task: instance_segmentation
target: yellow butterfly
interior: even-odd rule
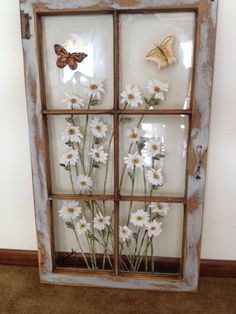
[[[169,35],[160,45],[154,44],[155,46],[156,47],[149,52],[148,53],[145,58],[147,61],[151,61],[157,63],[158,70],[159,70],[175,63],[177,60],[175,56],[173,51],[173,47],[175,39],[175,35]]]

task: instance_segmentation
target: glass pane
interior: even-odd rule
[[[124,195],[169,196],[183,197],[185,192],[185,181],[186,163],[188,130],[188,117],[183,115],[176,116],[158,115],[123,115],[120,119],[120,159],[119,163],[120,169],[120,193]]]
[[[134,94],[140,108],[155,106],[155,109],[188,109],[191,93],[191,78],[193,59],[194,33],[195,25],[195,14],[190,12],[183,13],[169,13],[147,14],[125,14],[121,15],[120,25],[121,65],[121,89],[124,90],[127,84],[138,86],[142,93],[146,99],[140,99],[139,94],[129,89],[127,93]],[[135,101],[130,101],[129,104],[130,109],[136,109]],[[125,97],[121,97],[121,108],[125,103]]]
[[[92,92],[96,101],[90,109],[107,108],[112,108],[113,104],[113,20],[112,15],[79,15],[75,16],[66,16],[42,17],[43,51],[44,72],[47,108],[51,108],[66,109],[72,106],[76,109],[83,109],[87,107]],[[57,55],[54,50],[54,45],[60,45],[64,47],[68,53],[82,52],[88,56],[80,55],[79,57],[74,55],[65,57],[65,51],[60,50]],[[64,59],[62,60],[64,68],[59,68],[56,63],[62,54]],[[78,96],[80,101],[71,103],[69,99],[77,99]],[[74,70],[69,67],[70,63],[72,66],[77,63],[77,68]]]
[[[137,272],[139,271],[160,273],[164,272],[173,273],[180,273],[180,260],[182,249],[183,221],[184,213],[183,204],[153,203],[133,202],[120,202],[120,223],[119,232],[120,254],[120,265],[121,271],[128,271]],[[167,261],[170,262],[167,266]]]
[[[84,115],[76,115],[72,116],[48,116],[49,139],[52,185],[53,193],[100,194],[113,194],[113,161],[114,157],[113,150],[113,118],[109,115],[102,116]]]
[[[113,270],[113,257],[114,237],[113,239],[114,229],[113,202],[91,201],[89,202],[68,200],[66,201],[53,201],[54,221],[55,251],[56,251],[56,265],[62,267],[71,267],[86,268],[90,270],[94,270],[98,269],[103,270]]]

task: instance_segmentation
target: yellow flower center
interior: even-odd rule
[[[135,218],[139,221],[142,221],[143,219],[143,217],[141,216],[137,216],[137,218]]]
[[[138,135],[137,133],[132,133],[130,136],[130,138],[135,139],[139,136]]]
[[[70,99],[70,102],[73,104],[77,103],[76,102],[76,100],[77,99],[74,98]]]
[[[101,155],[97,152],[95,152],[95,155],[98,159],[100,156]]]
[[[85,224],[81,223],[80,226],[82,228],[86,227],[85,226]]]
[[[71,129],[68,129],[68,134],[71,135],[75,134],[75,130],[73,128],[69,128]]]
[[[104,222],[104,219],[103,218],[99,218],[99,222],[102,223]]]
[[[150,231],[155,231],[156,229],[155,225],[154,227],[153,225],[150,229],[152,230]]]
[[[69,207],[68,209],[67,207],[67,212],[71,214],[74,212],[74,208]]]
[[[132,163],[135,165],[139,163],[139,159],[138,158],[134,158],[133,160],[132,158]]]
[[[134,95],[135,94],[129,93],[127,97],[128,97],[129,100],[133,100],[135,98]]]
[[[84,181],[80,181],[80,185],[83,186],[87,185],[86,184],[86,182]]]
[[[160,204],[158,204],[157,208],[159,209],[163,209],[163,206]]]
[[[90,89],[92,90],[96,90],[97,89],[97,85],[93,83],[93,84],[90,85]]]
[[[74,156],[70,153],[65,156],[67,157],[65,158],[70,159]]]
[[[101,126],[97,125],[96,128],[96,129],[99,133],[101,130]]]
[[[158,145],[156,144],[152,144],[151,148],[153,149],[151,150],[158,150]]]
[[[155,85],[154,90],[156,93],[160,93],[161,90],[160,87],[156,86]]]
[[[160,179],[160,177],[157,173],[153,173],[153,178],[156,179]]]

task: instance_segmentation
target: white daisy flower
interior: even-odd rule
[[[158,154],[160,154],[161,150],[160,152],[161,147],[161,143],[159,138],[151,138],[153,139],[149,139],[146,143],[145,141],[145,147],[144,147],[146,151],[147,155],[154,157],[155,156]]]
[[[124,242],[124,241],[129,239],[132,235],[133,233],[131,229],[127,226],[126,225],[124,226],[119,226],[119,235],[120,239]]]
[[[154,213],[158,213],[158,214],[166,216],[167,215],[170,208],[170,205],[167,203],[159,203],[151,202],[149,206],[151,209],[153,214]]]
[[[147,223],[149,219],[149,213],[143,210],[144,209],[140,209],[135,212],[136,213],[131,213],[131,217],[130,221],[135,225],[133,226],[137,226],[141,227],[147,224]]]
[[[60,164],[62,164],[66,166],[71,165],[76,165],[76,163],[77,163],[79,159],[78,157],[78,153],[77,151],[72,149],[72,150],[69,151],[62,156],[60,160]]]
[[[158,222],[155,220],[154,220],[151,222],[146,224],[146,229],[148,232],[148,237],[157,237],[162,231],[161,227],[162,223],[163,222]]]
[[[80,219],[76,225],[76,230],[78,233],[80,235],[84,233],[89,230],[90,230],[90,223],[87,222],[84,216],[82,219]]]
[[[168,92],[169,90],[169,83],[165,83],[160,81],[161,80],[154,79],[153,80],[149,80],[146,87],[149,93],[154,96],[155,99],[164,100],[164,93]]]
[[[67,109],[79,109],[84,107],[85,106],[84,101],[83,99],[74,94],[71,94],[71,95],[67,93],[65,93],[65,97],[67,97],[61,101],[65,103],[66,103],[67,107]]]
[[[90,191],[93,184],[93,182],[91,178],[86,175],[81,175],[80,173],[79,177],[78,175],[75,182],[76,186],[76,187],[79,192],[83,192]]]
[[[83,138],[83,136],[78,126],[67,126],[65,130],[62,133],[62,137],[61,137],[64,142],[80,143]]]
[[[124,161],[127,166],[127,168],[132,170],[135,168],[133,167],[140,168],[144,165],[143,164],[144,161],[142,156],[138,154],[138,152],[133,153],[135,154],[128,154],[128,156],[126,157],[124,157]]]
[[[146,172],[146,175],[148,182],[152,184],[153,185],[162,185],[164,182],[164,178],[162,174],[162,169],[160,168],[156,170],[154,169],[151,170]]]
[[[104,152],[104,147],[102,146],[96,148],[92,148],[90,152],[87,154],[90,156],[97,162],[101,162],[101,163],[105,164],[107,160],[108,153]]]
[[[138,106],[143,104],[143,100],[141,91],[140,90],[137,86],[127,85],[126,85],[124,90],[122,91],[120,95],[121,97],[121,102],[122,104],[126,104],[129,106],[134,107],[138,107]]]
[[[153,185],[157,185],[155,186],[159,185],[159,186],[163,185],[164,181],[164,178],[162,174],[162,169],[160,168],[156,170],[155,169],[151,169],[151,170],[146,172],[146,175],[148,182],[152,184]]]
[[[59,211],[59,217],[63,218],[62,219],[67,221],[72,220],[79,216],[81,212],[81,207],[79,207],[79,203],[75,201],[71,201],[69,202],[64,202],[64,203]]]
[[[85,84],[85,88],[84,90],[86,94],[90,97],[98,99],[98,100],[101,99],[101,95],[103,94],[105,90],[104,89],[104,82],[102,80],[93,78],[94,79],[87,80],[89,81]]]
[[[95,117],[91,122],[91,126],[90,126],[92,134],[96,137],[98,138],[102,138],[106,136],[106,132],[108,131],[108,126],[102,121],[97,117]]]
[[[133,143],[136,143],[140,141],[142,136],[143,136],[144,132],[142,129],[135,128],[133,129],[128,129],[127,128],[126,133],[129,138],[129,141]]]
[[[94,218],[93,220],[94,226],[96,229],[100,230],[100,231],[105,229],[105,227],[110,225],[110,221],[111,217],[109,216],[104,216],[100,214],[97,214]]]

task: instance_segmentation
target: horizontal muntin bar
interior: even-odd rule
[[[175,203],[186,203],[186,199],[183,197],[171,197],[153,196],[146,196],[148,197],[142,196],[132,196],[126,195],[128,196],[122,195],[124,196],[119,196],[118,200],[121,201],[125,201],[142,202],[158,202]]]
[[[95,195],[77,194],[53,194],[49,196],[49,200],[103,200],[114,200],[114,196],[112,195]]]
[[[41,112],[45,115],[85,115],[90,114],[88,115],[107,114],[114,114],[116,113],[122,115],[190,115],[194,112],[191,110],[186,110],[178,109],[180,110],[172,109],[174,110],[169,109],[163,110],[118,110],[116,111],[112,109],[106,109],[86,110],[87,109],[81,110],[74,110],[54,109],[50,109],[48,110],[44,110]]]
[[[194,112],[191,110],[175,109],[171,110],[173,109],[154,110],[131,110],[128,109],[124,110],[118,110],[117,113],[127,115],[190,115]]]
[[[81,110],[73,110],[55,109],[50,109],[48,110],[44,110],[41,112],[45,115],[84,115],[91,114],[89,115],[104,114],[113,114],[116,112],[112,109],[108,109],[86,110],[87,109]]]
[[[116,198],[112,195],[95,195],[75,194],[53,194],[49,196],[49,200],[99,200],[123,201],[144,202],[158,202],[177,203],[181,203],[185,204],[187,200],[183,197],[177,197],[149,196],[148,197],[142,196],[131,196],[127,195],[127,196],[123,195]]]

